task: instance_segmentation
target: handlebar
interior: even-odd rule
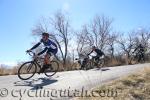
[[[32,51],[28,51],[30,52],[26,52],[31,56],[35,56],[36,54]]]

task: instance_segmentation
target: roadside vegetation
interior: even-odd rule
[[[110,83],[108,83],[104,85],[97,87],[91,90],[98,91],[93,93],[95,93],[94,96],[99,96],[97,97],[92,97],[88,98],[90,97],[77,98],[80,100],[150,100],[150,68],[145,68],[139,72],[117,80]],[[112,91],[108,93],[108,90]],[[100,92],[101,90],[101,94]]]
[[[9,75],[16,75],[18,70],[18,67],[20,66],[15,66],[10,68],[4,65],[1,65],[0,68],[0,76]]]

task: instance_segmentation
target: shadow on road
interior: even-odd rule
[[[103,71],[111,70],[108,68],[97,68],[93,70],[97,71],[99,70]]]
[[[14,82],[14,86],[25,86],[32,87],[31,90],[42,89],[44,85],[45,86],[46,86],[54,83],[58,81],[54,79],[44,78],[39,78],[37,79],[30,80],[22,81],[24,80],[20,81]]]
[[[89,69],[92,71],[98,71],[99,70],[104,71],[111,70],[108,68],[96,68],[92,69]],[[85,70],[85,71],[89,71],[90,70]]]
[[[101,71],[105,71],[110,70],[109,68],[102,68]]]

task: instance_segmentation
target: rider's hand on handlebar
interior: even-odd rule
[[[32,51],[30,50],[25,51],[28,53]]]

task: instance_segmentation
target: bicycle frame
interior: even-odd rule
[[[52,62],[55,66],[55,68],[53,69],[54,66],[49,66],[50,69],[44,72],[45,71],[41,72],[42,67],[43,69],[42,65],[44,65],[40,63],[43,62],[39,60],[44,60],[44,58],[40,57],[36,57],[34,52],[28,52],[29,55],[32,56],[33,59],[30,61],[23,63],[18,70],[18,77],[23,80],[26,80],[32,78],[36,72],[37,73],[39,74],[42,73],[46,73],[44,74],[48,77],[50,77],[56,74],[59,68],[59,63],[56,61],[52,61]],[[26,76],[26,78],[21,75],[23,74],[27,74],[30,76]],[[26,72],[22,73],[21,69],[22,71],[22,69]],[[30,69],[33,67],[34,67],[34,70]],[[37,69],[39,66],[40,70]],[[27,68],[28,69],[23,69],[23,68]],[[32,71],[31,73],[29,72]]]
[[[31,51],[31,53],[30,52],[28,53],[30,56],[32,56],[33,59],[32,62],[35,63],[36,66],[38,66],[41,69],[43,67],[38,63],[38,59],[44,59],[44,58],[37,57],[35,58],[35,53]],[[32,54],[31,54],[32,53]]]
[[[41,70],[42,67],[37,61],[36,59],[32,62],[36,64],[36,66],[38,66]]]

